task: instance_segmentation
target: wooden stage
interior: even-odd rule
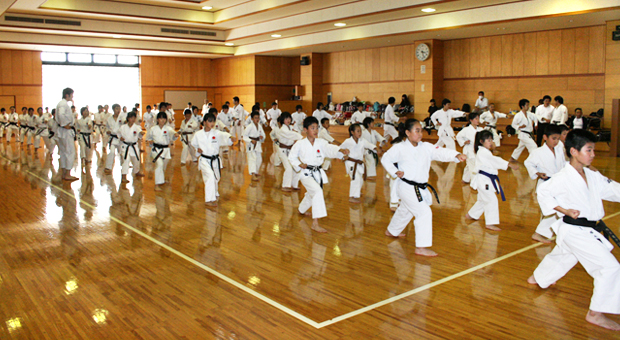
[[[143,159],[147,177],[121,185],[118,160],[112,176],[104,176],[100,144],[92,166],[83,169],[77,161],[74,173],[82,180],[69,184],[58,181],[56,154],[52,167],[45,157],[3,140],[0,144],[0,186],[2,213],[0,236],[0,339],[487,339],[612,339],[620,335],[585,322],[592,290],[592,280],[579,264],[555,286],[544,290],[525,282],[551,246],[534,243],[530,238],[539,220],[539,212],[533,191],[536,181],[530,180],[524,167],[499,173],[508,201],[500,202],[501,232],[486,231],[483,222],[470,222],[463,217],[476,200],[475,192],[460,182],[464,164],[433,164],[430,181],[438,190],[441,204],[434,203],[434,250],[440,254],[435,258],[416,257],[412,226],[404,239],[387,238],[383,233],[392,215],[387,203],[388,187],[380,166],[377,181],[365,183],[361,205],[348,204],[349,181],[342,162],[334,161],[325,190],[328,216],[320,222],[330,233],[318,234],[310,231],[311,218],[299,216],[296,209],[305,192],[283,193],[279,188],[283,169],[270,164],[271,142],[265,143],[263,175],[259,183],[251,183],[244,154],[234,147],[226,159],[220,186],[221,201],[216,211],[205,209],[202,180],[195,164],[180,167],[180,141],[168,170],[171,181],[160,194],[154,191],[152,162]],[[593,164],[608,177],[619,181],[618,158],[598,157]],[[607,224],[618,233],[620,204],[606,202]],[[335,138],[344,141],[344,127],[335,127]],[[500,148],[502,158],[510,158],[511,145]]]

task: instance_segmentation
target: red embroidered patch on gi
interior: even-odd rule
[[[321,150],[317,149],[317,153],[320,153],[320,151]]]
[[[168,132],[164,130],[163,133],[166,134]]]
[[[215,140],[217,138],[214,136],[211,138]]]
[[[133,131],[133,134],[136,134],[137,132],[138,131]]]

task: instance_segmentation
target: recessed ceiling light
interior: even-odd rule
[[[112,35],[113,38],[118,38],[116,39],[122,38],[122,35]]]
[[[342,27],[346,26],[346,23],[335,23],[334,26],[338,27]]]
[[[429,13],[437,11],[433,8],[425,8],[420,11],[427,13]]]
[[[271,37],[276,38],[278,38],[282,36],[279,34],[272,34]]]
[[[225,43],[226,46],[234,46],[234,43]]]
[[[210,10],[214,7],[210,6],[203,6],[202,9],[206,10]]]

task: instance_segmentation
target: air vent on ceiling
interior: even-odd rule
[[[182,34],[191,35],[214,36],[212,37],[216,37],[216,32],[206,31],[184,30],[180,29],[166,28],[161,28],[161,32],[166,33]]]
[[[47,19],[28,17],[5,16],[5,21],[25,22],[32,23],[49,24],[60,25],[81,26],[81,22],[79,21],[66,20],[52,19]]]

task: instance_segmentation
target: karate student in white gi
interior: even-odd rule
[[[325,139],[318,138],[319,122],[316,117],[307,117],[304,121],[304,130],[306,138],[296,142],[291,150],[289,154],[289,160],[295,171],[300,172],[300,180],[306,190],[304,197],[298,208],[299,214],[309,215],[308,209],[312,208],[311,214],[313,221],[311,229],[321,233],[326,233],[327,230],[319,226],[318,219],[328,216],[327,215],[323,193],[323,184],[327,184],[328,180],[327,176],[321,167],[324,161],[325,157],[332,158],[341,158],[350,152],[347,150],[340,150],[338,146],[329,144]]]
[[[396,211],[399,205],[400,199],[398,195],[397,185],[401,181],[399,181],[397,176],[393,176],[386,172],[386,178],[389,178],[389,194],[390,192],[389,204],[390,210],[394,212]],[[400,123],[398,127],[399,131],[399,136],[390,142],[393,145],[400,143],[408,139],[405,133],[404,123]],[[397,168],[398,166],[396,163],[395,165]]]
[[[232,109],[231,115],[232,123],[232,135],[238,139],[238,144],[240,145],[243,138],[243,124],[244,120],[245,112],[244,108],[240,105],[239,98],[235,96],[233,99],[233,103],[234,105]]]
[[[228,133],[214,129],[216,118],[213,113],[208,113],[203,116],[203,129],[196,132],[191,142],[192,148],[197,151],[196,155],[199,157],[199,168],[201,171],[203,180],[205,187],[205,205],[209,207],[216,207],[219,195],[218,188],[218,184],[221,177],[221,160],[219,157],[220,147],[232,146],[236,140]],[[213,108],[211,110],[218,111]]]
[[[474,148],[476,133],[482,130],[479,126],[480,117],[478,112],[473,112],[468,115],[469,125],[465,127],[457,134],[456,139],[459,144],[463,149],[463,153],[467,158],[466,165],[463,171],[462,182],[467,184],[470,183],[472,175],[475,169],[476,153],[475,155]]]
[[[11,112],[8,115],[8,123],[6,140],[10,143],[12,135],[16,136],[15,137],[15,142],[20,142],[19,120],[19,116],[16,112],[15,106],[11,106],[10,109]]]
[[[142,177],[145,175],[140,171],[141,167],[140,154],[138,142],[142,134],[142,127],[138,124],[136,122],[137,117],[136,112],[133,111],[128,113],[127,118],[127,124],[122,125],[119,130],[119,138],[122,144],[121,147],[122,169],[122,183],[128,183],[127,175],[129,170],[129,163],[131,163],[133,167],[133,175],[136,177]]]
[[[25,140],[26,142],[26,135],[28,131],[28,118],[27,107],[22,107],[22,112],[19,116],[19,127],[20,125],[19,134],[19,141],[22,145],[22,147]]]
[[[414,224],[415,228],[416,248],[415,253],[424,256],[437,256],[437,253],[427,248],[432,247],[432,211],[429,207],[432,203],[432,196],[428,188],[428,181],[431,161],[456,162],[465,161],[466,157],[455,150],[437,147],[431,144],[422,141],[423,131],[420,122],[414,119],[408,119],[404,124],[404,131],[407,137],[404,141],[393,146],[383,155],[381,162],[387,173],[394,177],[399,177],[397,186],[398,194],[401,202],[390,222],[385,233],[389,237],[405,237],[406,235],[401,233],[407,226],[413,217],[415,217]]]
[[[393,139],[397,138],[398,136],[397,126],[399,121],[399,117],[395,113],[393,107],[395,103],[395,98],[391,96],[388,100],[388,104],[385,109],[384,130],[384,137],[386,140]]]
[[[296,106],[296,110],[292,115],[292,122],[298,132],[304,131],[303,130],[303,122],[306,117],[306,115],[302,110],[302,105],[298,105]]]
[[[472,179],[470,186],[478,192],[476,202],[468,212],[466,217],[477,221],[484,213],[485,217],[485,224],[487,229],[497,231],[502,230],[497,226],[500,222],[497,194],[501,195],[503,201],[505,201],[505,196],[498,177],[498,170],[505,170],[510,166],[514,169],[518,169],[518,164],[514,164],[510,165],[509,162],[499,157],[493,155],[492,151],[495,149],[492,132],[486,130],[482,130],[476,134],[474,147],[475,157],[475,174]]]
[[[80,148],[80,158],[84,163],[85,165],[92,163],[93,144],[93,140],[92,135],[94,126],[90,116],[89,111],[85,106],[80,109],[81,117],[76,124],[77,136]]]
[[[550,179],[538,187],[537,194],[539,203],[544,215],[557,214],[560,218],[551,226],[557,236],[555,248],[542,261],[528,280],[529,284],[537,284],[544,289],[555,283],[579,262],[594,280],[594,289],[586,319],[590,323],[616,331],[620,330],[620,325],[606,317],[603,313],[620,314],[620,265],[611,251],[613,246],[605,237],[611,235],[602,220],[605,214],[602,200],[620,202],[620,184],[605,177],[600,173],[588,169],[595,156],[594,152],[596,137],[591,132],[583,130],[574,130],[568,133],[565,144],[570,163]]]
[[[316,118],[318,122],[322,121],[323,118],[333,119],[333,115],[331,115],[324,110],[324,106],[322,102],[319,102],[317,105],[316,109],[313,113],[312,116]]]
[[[568,119],[568,112],[567,107],[562,103],[564,102],[563,97],[557,95],[554,99],[554,105],[555,107],[553,111],[551,122],[551,124],[560,125],[564,125]]]
[[[34,108],[29,108],[26,117],[26,138],[27,146],[33,145],[34,143],[36,133],[36,129],[38,122],[38,116],[34,114]]]
[[[262,163],[262,144],[265,140],[266,136],[262,126],[259,124],[260,116],[258,112],[255,111],[251,113],[252,123],[247,127],[243,133],[243,138],[246,145],[247,160],[249,173],[252,177],[252,181],[258,181],[260,176],[259,170]]]
[[[349,150],[349,154],[344,158],[345,162],[345,169],[351,180],[350,182],[349,201],[351,203],[360,203],[361,189],[367,174],[367,171],[364,160],[364,154],[368,151],[377,149],[375,145],[362,138],[362,128],[361,124],[356,123],[349,126],[349,135],[351,136],[340,145],[340,149],[345,150]]]
[[[523,151],[527,147],[528,153],[532,153],[537,147],[536,143],[533,136],[533,130],[534,126],[537,122],[536,116],[529,111],[530,102],[526,99],[521,99],[519,102],[520,111],[514,117],[511,125],[518,133],[519,144],[518,145],[513,152],[510,161],[512,162],[516,162]]]
[[[447,149],[456,150],[455,140],[455,135],[451,125],[451,119],[464,116],[466,112],[450,109],[451,101],[445,98],[442,102],[442,109],[435,111],[431,116],[431,120],[437,129],[437,133],[439,138],[437,143],[435,145],[439,147],[444,146],[444,144]]]
[[[7,131],[8,125],[8,120],[9,116],[6,112],[6,110],[5,108],[1,108],[0,111],[0,138],[1,140],[4,136],[5,132],[9,132]]]
[[[548,180],[564,168],[566,163],[564,147],[560,144],[561,131],[559,126],[551,124],[547,126],[544,136],[545,143],[530,154],[524,163],[529,175],[533,179],[538,179],[537,191],[541,184]],[[553,236],[551,225],[558,220],[557,215],[554,213],[548,216],[541,215],[540,221],[536,229],[536,232],[532,235],[532,239],[544,243],[550,243]]]
[[[204,99],[204,102],[202,108],[202,112],[201,112],[203,116],[208,113],[210,108],[211,108],[212,104],[213,103],[207,102],[207,99]]]
[[[47,158],[48,156],[51,162],[53,157],[53,152],[55,148],[58,143],[58,125],[55,118],[56,109],[52,109],[50,116],[47,120],[47,133],[42,133],[42,136],[46,145],[47,151]]]
[[[121,146],[119,134],[120,127],[124,124],[123,119],[120,112],[121,108],[119,104],[112,105],[113,113],[107,120],[106,125],[106,132],[108,136],[108,143],[109,151],[107,155],[106,162],[106,166],[104,172],[106,174],[111,174],[117,154],[121,155],[120,154],[120,148]]]
[[[363,125],[361,138],[378,147],[372,150],[367,150],[364,154],[364,160],[366,168],[366,179],[370,181],[376,181],[377,172],[376,168],[379,162],[378,158],[383,152],[383,146],[387,143],[386,139],[379,134],[372,126],[375,120],[371,117],[367,117],[363,120],[362,127]]]
[[[340,143],[334,139],[331,135],[329,131],[330,127],[330,118],[322,118],[320,122],[321,126],[319,130],[318,137],[325,140],[329,143],[337,145],[340,145]],[[331,158],[325,157],[324,164],[323,162],[322,169],[327,172],[331,166]]]
[[[166,112],[159,112],[157,115],[157,125],[153,126],[147,133],[146,140],[151,148],[152,163],[155,163],[155,191],[160,191],[164,190],[161,186],[166,183],[165,174],[166,168],[168,163],[171,158],[170,151],[170,147],[176,139],[178,135],[171,127],[167,125],[168,119]]]
[[[365,112],[363,111],[364,105],[365,104],[359,103],[357,105],[357,111],[352,115],[351,120],[351,124],[362,124],[365,118],[370,116],[370,112]]]
[[[488,107],[488,111],[481,114],[480,117],[480,124],[484,123],[486,124],[484,128],[491,131],[493,134],[494,142],[497,148],[499,147],[501,138],[497,131],[497,122],[499,118],[506,118],[507,116],[506,114],[495,111],[495,107],[492,102]]]
[[[483,91],[479,91],[478,93],[478,97],[475,103],[475,107],[473,111],[474,112],[481,113],[487,110],[489,105],[488,101],[489,100],[483,96],[485,95]]]
[[[299,190],[299,173],[293,170],[288,157],[292,148],[296,141],[300,140],[304,137],[292,127],[292,118],[289,112],[283,112],[279,118],[281,125],[277,131],[277,136],[278,146],[277,155],[280,159],[285,170],[283,175],[282,186],[282,191],[289,192],[293,190]]]
[[[57,131],[60,160],[60,167],[63,180],[68,181],[74,181],[79,179],[70,175],[76,155],[75,142],[74,116],[68,103],[72,101],[74,92],[71,88],[65,88],[62,93],[63,98],[57,105],[55,119],[58,125],[58,131]]]
[[[34,146],[36,151],[40,147],[41,143],[41,139],[48,131],[48,121],[51,117],[51,114],[48,112],[43,114],[43,108],[39,107],[37,110],[38,115],[36,116],[35,129],[35,133]]]
[[[191,144],[191,141],[194,136],[195,132],[200,129],[200,125],[195,118],[191,117],[194,115],[190,109],[185,109],[184,114],[185,119],[182,121],[181,126],[179,131],[180,137],[182,144],[181,165],[185,165],[187,160],[188,156],[191,157],[192,162],[198,162],[196,151]]]
[[[150,128],[156,124],[156,114],[152,109],[151,105],[147,105],[146,110],[146,111],[143,115],[144,127],[146,131],[150,130]]]

